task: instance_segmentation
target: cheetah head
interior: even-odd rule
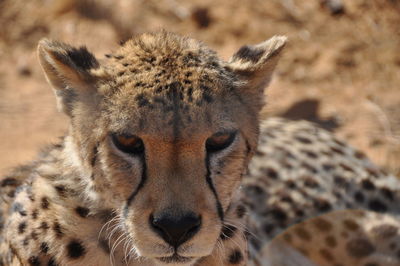
[[[55,41],[43,40],[38,45],[39,59],[48,80],[55,92],[60,109],[70,117],[71,125],[68,145],[75,155],[70,167],[76,167],[84,178],[85,195],[99,208],[110,208],[118,215],[121,230],[131,239],[133,252],[160,265],[190,265],[200,258],[211,254],[218,240],[234,193],[238,188],[252,153],[256,146],[258,134],[258,114],[263,104],[263,91],[271,79],[271,75],[286,39],[282,37],[276,37],[254,46],[244,46],[227,62],[220,60],[214,52],[195,40],[181,37],[170,33],[163,32],[141,35],[126,42],[113,54],[101,61],[97,59],[83,47],[77,48]]]

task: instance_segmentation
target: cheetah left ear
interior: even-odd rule
[[[243,93],[253,95],[256,97],[262,97],[264,90],[268,85],[271,79],[273,71],[280,57],[281,52],[285,45],[287,40],[286,36],[275,36],[257,45],[247,45],[240,48],[230,59],[227,64],[227,68],[235,73],[243,84],[241,89]]]
[[[38,56],[42,67],[48,81],[53,88],[56,95],[58,107],[68,115],[71,116],[74,103],[76,101],[83,97],[90,97],[90,95],[93,91],[95,77],[92,73],[91,70],[99,68],[99,64],[95,57],[84,47],[76,48],[60,42],[43,39],[38,43]]]

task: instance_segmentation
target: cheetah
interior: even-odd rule
[[[126,42],[114,53],[99,61],[85,47],[75,48],[61,42],[42,40],[38,46],[38,57],[46,77],[54,90],[58,106],[70,119],[69,133],[58,143],[44,151],[35,162],[18,170],[3,180],[2,193],[3,225],[1,245],[2,263],[7,265],[15,261],[27,265],[244,265],[247,259],[245,234],[235,229],[234,222],[243,218],[244,214],[237,215],[238,189],[250,159],[257,145],[258,131],[258,113],[262,106],[263,92],[268,83],[287,38],[278,36],[254,46],[244,46],[227,62],[220,60],[214,52],[198,41],[163,31],[140,35]]]
[[[221,61],[213,51],[197,41],[166,32],[139,35],[124,43],[116,52],[99,61],[85,47],[75,48],[60,42],[42,40],[38,47],[38,56],[47,79],[54,90],[59,108],[71,119],[69,133],[56,144],[43,151],[34,162],[16,169],[1,181],[0,244],[0,264],[7,265],[279,265],[278,258],[319,265],[318,257],[312,248],[316,236],[300,249],[302,238],[286,241],[285,236],[294,234],[301,227],[306,234],[317,234],[310,227],[314,221],[305,219],[322,214],[336,227],[343,224],[342,212],[351,218],[356,210],[340,210],[352,208],[372,210],[364,212],[366,218],[357,220],[357,226],[362,229],[382,215],[396,227],[397,179],[380,171],[361,154],[336,139],[329,133],[307,122],[290,122],[278,119],[269,119],[259,125],[259,112],[263,105],[263,96],[286,41],[285,37],[277,36],[259,44],[240,48],[228,62]],[[383,241],[371,238],[367,239],[374,247]],[[344,256],[340,265],[354,265]],[[338,254],[332,246],[324,256]],[[277,246],[286,249],[282,252],[270,252]],[[373,255],[363,250],[364,259]],[[336,241],[345,240],[334,234]],[[361,235],[354,233],[347,240]],[[376,212],[387,212],[386,216]]]

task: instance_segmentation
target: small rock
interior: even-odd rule
[[[325,7],[329,10],[332,15],[337,15],[344,14],[345,12],[345,8],[343,3],[342,0],[321,0],[321,5]]]
[[[32,73],[29,67],[25,65],[26,66],[20,66],[17,68],[18,74],[22,76],[26,76],[26,77],[31,75]]]
[[[194,21],[199,28],[207,28],[210,24],[212,21],[211,17],[210,16],[208,8],[201,7],[197,7],[193,9],[191,15],[192,20]]]

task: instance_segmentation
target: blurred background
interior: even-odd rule
[[[400,174],[400,0],[194,0],[190,1],[176,0],[0,0],[0,174],[5,174],[10,167],[34,158],[39,147],[57,140],[67,130],[67,118],[56,111],[54,97],[42,74],[35,52],[38,41],[43,37],[61,40],[74,45],[85,45],[100,58],[117,48],[119,43],[133,35],[162,28],[199,39],[217,51],[224,59],[228,59],[241,45],[260,42],[276,34],[288,35],[289,43],[277,69],[274,79],[266,94],[268,105],[263,112],[263,117],[274,116],[310,120],[331,131],[366,153],[373,161],[387,170],[396,174]]]

